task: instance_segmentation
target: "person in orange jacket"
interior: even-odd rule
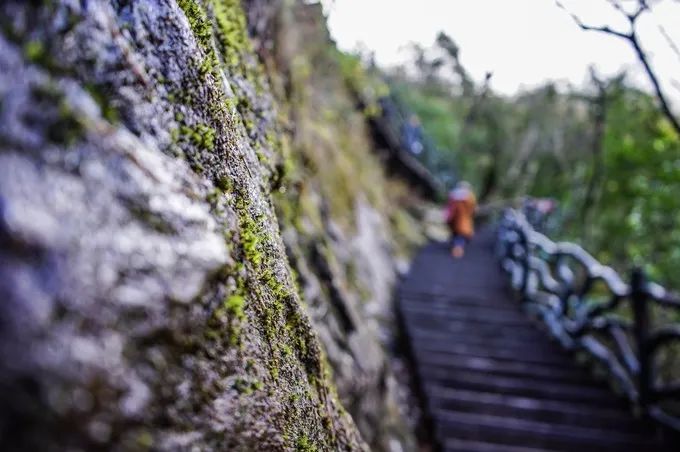
[[[453,236],[451,252],[453,257],[458,258],[463,256],[466,243],[471,240],[474,235],[474,216],[477,204],[475,196],[469,183],[461,180],[449,194],[446,217],[447,223]]]

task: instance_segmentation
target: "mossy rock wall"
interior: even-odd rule
[[[290,33],[304,8],[293,2],[247,2],[250,22],[238,0],[41,1],[6,0],[0,4],[0,414],[0,450],[359,450],[413,445],[396,393],[400,391],[384,348],[393,333],[389,324],[389,292],[395,280],[395,257],[420,239],[413,217],[388,205],[407,193],[398,181],[387,181],[371,152],[362,121],[331,71],[312,76],[310,69],[331,47],[307,48],[297,33],[290,42],[300,59],[263,44],[275,38],[258,20],[273,21],[281,33]],[[351,191],[342,185],[354,176],[353,164],[366,168]],[[301,89],[307,79],[316,89]],[[324,107],[324,117],[311,114]]]
[[[2,450],[186,449],[207,450],[351,450],[365,447],[352,421],[338,402],[319,343],[302,305],[285,253],[269,192],[282,167],[276,113],[266,80],[247,37],[242,7],[234,0],[141,2],[101,1],[4,2],[0,8],[0,115],[3,125],[0,132],[0,289],[2,296]]]
[[[340,398],[373,450],[391,450],[397,443],[405,450],[416,449],[413,435],[416,403],[409,394],[404,363],[400,355],[392,294],[399,272],[405,268],[411,250],[424,240],[421,218],[430,207],[404,181],[389,177],[372,140],[368,122],[370,112],[358,109],[341,64],[343,57],[332,43],[319,4],[299,4],[282,10],[270,30],[274,30],[271,62],[267,59],[281,111],[293,129],[290,138],[289,164],[283,191],[279,190],[274,197],[290,261],[298,275],[312,321],[326,351]]]

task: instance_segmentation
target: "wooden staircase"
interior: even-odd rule
[[[492,229],[484,229],[471,244],[462,259],[452,259],[447,244],[431,244],[425,247],[415,259],[411,272],[401,284],[398,296],[400,313],[410,345],[420,387],[432,425],[434,440],[444,451],[533,451],[542,450],[571,451],[644,451],[673,450],[664,444],[655,426],[634,417],[625,400],[619,397],[602,381],[597,381],[584,369],[578,366],[571,355],[549,340],[548,335],[539,329],[511,297],[493,254],[494,235]]]

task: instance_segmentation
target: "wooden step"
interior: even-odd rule
[[[604,430],[591,428],[570,426],[491,415],[448,411],[435,413],[435,422],[438,435],[444,444],[449,439],[457,439],[487,442],[503,445],[571,451],[608,451],[657,450],[652,440],[639,435],[629,434],[623,431],[610,429]]]
[[[570,354],[556,344],[544,339],[544,340],[538,343],[534,343],[529,338],[500,336],[489,335],[485,336],[473,334],[454,333],[435,329],[414,328],[409,328],[409,334],[416,340],[460,344],[483,347],[496,350],[502,349],[514,353],[522,355],[536,351],[544,352],[554,355],[559,355],[564,356],[566,360],[571,360]]]
[[[562,354],[551,354],[547,352],[538,352],[532,353],[528,351],[520,356],[512,350],[500,349],[495,349],[482,346],[457,343],[432,342],[420,340],[412,340],[413,347],[421,353],[428,352],[435,352],[448,353],[452,355],[464,355],[469,356],[510,360],[525,363],[529,363],[550,364],[566,366],[573,366],[570,360]]]
[[[409,308],[428,307],[437,310],[462,309],[477,309],[481,311],[488,311],[523,314],[522,308],[519,304],[508,302],[508,300],[503,298],[503,294],[497,294],[498,298],[476,299],[477,298],[455,296],[447,298],[424,298],[409,297],[401,300],[400,305]]]
[[[523,325],[504,326],[500,325],[459,320],[454,321],[438,319],[432,319],[432,317],[422,317],[414,316],[404,319],[408,330],[415,329],[428,329],[432,331],[456,333],[481,337],[489,337],[520,338],[524,340],[536,341],[540,339],[544,342],[546,339],[544,333],[529,324]]]
[[[426,329],[435,332],[458,334],[484,338],[490,337],[505,338],[515,338],[534,342],[538,343],[549,342],[550,339],[546,339],[546,335],[536,328],[529,324],[521,326],[500,326],[492,324],[482,324],[475,322],[434,320],[427,317],[411,317],[405,319],[408,331],[416,329]]]
[[[593,382],[592,377],[580,369],[574,366],[558,366],[536,363],[524,363],[513,360],[506,360],[462,355],[453,360],[451,354],[445,354],[433,352],[419,354],[418,361],[422,367],[447,370],[470,370],[484,372],[491,375],[523,377],[538,377],[548,380],[587,384]]]
[[[531,326],[527,318],[519,315],[508,316],[504,316],[502,312],[484,312],[487,310],[471,309],[467,309],[433,310],[426,306],[407,305],[400,307],[404,316],[428,316],[429,318],[445,320],[460,320],[469,321],[477,323],[510,326]]]
[[[527,447],[502,445],[485,442],[465,440],[454,438],[448,438],[444,441],[443,452],[552,452],[548,449],[542,448],[531,448]]]
[[[648,423],[635,419],[631,413],[625,410],[608,408],[597,405],[570,400],[562,401],[516,396],[499,393],[443,388],[431,394],[430,405],[432,412],[449,411],[457,411],[502,416],[520,419],[541,421],[569,425],[651,433],[653,429]]]
[[[428,368],[417,368],[421,380],[427,384],[442,387],[468,390],[473,391],[489,392],[535,398],[553,400],[586,402],[603,406],[624,408],[625,404],[615,397],[613,393],[605,388],[567,384],[535,379],[504,377],[469,371],[441,372]]]

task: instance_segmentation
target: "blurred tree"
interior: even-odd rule
[[[433,171],[444,174],[457,164],[462,177],[472,182],[483,200],[513,199],[524,195],[556,198],[564,219],[558,237],[579,242],[605,262],[624,270],[633,261],[645,258],[652,276],[664,283],[680,288],[680,277],[676,270],[680,264],[680,192],[680,142],[673,121],[659,105],[659,99],[629,85],[624,73],[605,78],[591,70],[588,84],[582,88],[551,83],[524,91],[512,97],[501,96],[492,90],[490,73],[479,83],[475,82],[461,61],[461,50],[451,37],[441,33],[430,48],[419,47],[414,71],[391,71],[389,78],[392,92],[417,113],[425,130],[433,139],[441,153],[432,164]]]

